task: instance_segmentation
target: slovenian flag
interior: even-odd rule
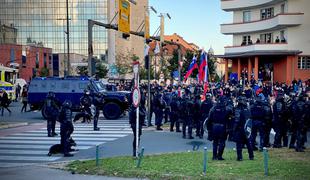
[[[207,64],[207,60],[206,53],[203,51],[200,58],[199,74],[199,83],[200,83],[204,82],[205,78],[205,68]]]
[[[197,61],[196,57],[194,55],[191,63],[185,76],[185,79],[184,80],[186,81],[188,77],[192,74],[193,70],[197,68],[198,70],[198,66],[196,61]]]

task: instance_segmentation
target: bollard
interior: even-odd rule
[[[207,165],[207,147],[204,147],[204,156],[203,167],[203,171],[204,175],[206,175]]]
[[[263,148],[264,160],[264,172],[265,176],[268,176],[268,151],[266,147]]]
[[[100,166],[99,165],[99,147],[97,144],[96,149],[96,167]]]
[[[138,157],[138,159],[136,167],[139,168],[143,157],[144,151],[144,147],[142,147],[141,152]]]

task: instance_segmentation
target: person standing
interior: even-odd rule
[[[18,83],[15,89],[15,102],[17,102],[20,95],[21,89],[21,87]]]
[[[238,104],[235,110],[235,117],[233,123],[233,136],[232,140],[236,142],[237,156],[237,161],[241,161],[243,160],[242,153],[242,149],[246,143],[250,161],[251,160],[254,160],[253,145],[252,146],[251,133],[251,128],[252,130],[251,123],[251,112],[247,104],[246,97],[242,96],[239,96],[237,100]]]
[[[81,122],[86,122],[86,117],[88,114],[90,118],[92,116],[91,109],[92,101],[93,101],[90,95],[90,91],[89,90],[85,90],[83,95],[80,99],[80,104],[81,104],[83,109],[85,113],[83,117],[83,121]]]
[[[171,103],[170,104],[171,108],[170,115],[170,132],[173,132],[174,130],[174,124],[176,127],[176,132],[181,132],[180,129],[179,115],[180,105],[180,101],[178,96],[177,98],[177,94],[173,94],[172,97]]]
[[[96,111],[95,109],[94,124],[94,128],[93,126],[94,131],[98,131],[101,129],[98,126],[98,122],[99,118],[100,110],[103,109],[104,99],[103,95],[100,93],[96,93],[95,95],[94,93],[94,97],[93,100],[94,104]]]
[[[10,101],[8,97],[8,95],[5,90],[1,89],[0,91],[1,99],[1,104],[0,102],[1,108],[1,116],[3,116],[4,110],[5,108],[9,113],[10,116],[11,114],[11,110],[7,107],[9,107]]]
[[[129,102],[130,106],[129,111],[129,123],[133,132],[134,137],[132,145],[133,149],[133,157],[136,157],[136,135],[137,137],[136,130],[136,117],[137,108],[133,106],[132,98],[129,98]],[[141,96],[139,108],[139,119],[138,136],[138,141],[140,145],[140,137],[142,134],[142,126],[143,126],[146,114],[145,102],[146,100],[144,94],[145,93],[141,93]],[[131,95],[130,97],[132,97],[132,92]]]
[[[25,111],[23,112],[27,112],[28,97],[28,93],[26,88],[23,88],[22,94],[21,95],[22,99],[22,103],[23,105],[21,111],[21,112]]]
[[[60,128],[61,141],[61,145],[63,149],[64,157],[72,157],[73,155],[74,154],[70,154],[70,136],[73,132],[74,131],[74,127],[72,121],[72,113],[71,109],[72,105],[71,101],[67,100],[66,99],[62,105],[59,116]]]
[[[229,111],[227,111],[224,97],[220,97],[218,101],[215,106],[211,109],[208,117],[208,121],[206,122],[207,126],[208,134],[208,140],[213,141],[213,160],[225,160],[222,156],[224,151],[225,146],[225,142],[227,138],[227,129],[229,121]]]
[[[52,137],[57,136],[57,133],[55,133],[56,118],[57,120],[59,113],[59,108],[57,104],[57,99],[56,101],[55,95],[53,92],[49,92],[44,102],[44,105],[43,105],[47,120],[47,131],[48,137]]]
[[[187,132],[189,140],[190,139],[194,139],[194,137],[192,135],[193,122],[193,118],[194,112],[193,114],[194,103],[192,99],[191,98],[191,93],[189,89],[186,89],[186,93],[183,98],[183,100],[181,104],[181,109],[183,113],[183,117],[182,119],[183,121],[182,126],[182,130],[183,136],[182,136],[185,140],[186,136],[186,126],[187,128]]]
[[[209,93],[206,94],[206,99],[202,102],[200,112],[201,116],[200,123],[201,123],[199,132],[200,138],[202,138],[204,134],[204,129],[203,124],[208,117],[210,111],[213,106],[212,97],[213,96]]]
[[[161,128],[162,124],[164,110],[166,106],[166,104],[163,98],[162,91],[161,93],[161,88],[159,88],[156,95],[155,96],[154,102],[155,114],[155,120],[156,130],[162,131],[163,129]]]

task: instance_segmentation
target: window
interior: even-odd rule
[[[298,69],[305,69],[309,70],[310,68],[310,56],[300,56],[298,59]]]
[[[271,33],[268,33],[264,34],[260,34],[260,41],[263,43],[272,43],[273,41],[273,34]]]
[[[281,5],[281,14],[282,14],[286,12],[286,4],[284,3],[282,4]]]
[[[274,8],[273,7],[271,8],[261,9],[261,20],[262,20],[274,17]]]
[[[243,40],[241,45],[247,45],[252,44],[251,36],[247,35],[248,36],[243,36]]]
[[[251,11],[244,11],[243,14],[243,22],[250,22],[251,20]]]
[[[280,39],[281,43],[286,43],[287,41],[285,35],[285,31],[283,30],[281,31],[280,32]]]

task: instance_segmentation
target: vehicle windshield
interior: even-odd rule
[[[106,91],[106,87],[104,86],[102,82],[98,81],[96,81],[94,82],[96,90],[98,90],[98,92]]]

